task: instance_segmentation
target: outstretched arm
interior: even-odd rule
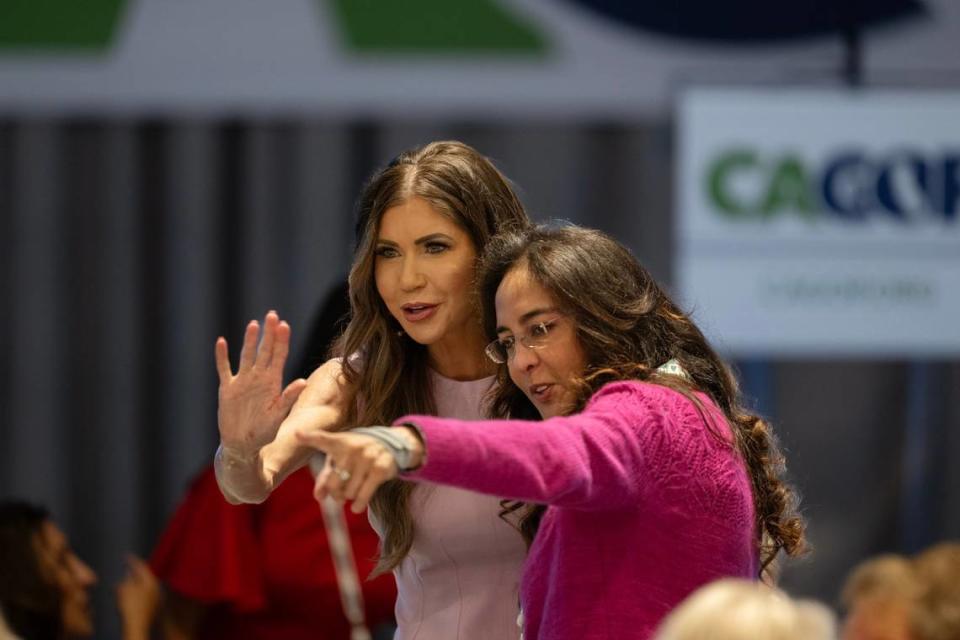
[[[313,429],[301,429],[297,435],[299,441],[321,453],[310,451],[312,455],[322,456],[323,464],[315,480],[314,495],[319,503],[328,495],[337,500],[352,501],[351,509],[355,513],[360,513],[366,508],[377,488],[385,482],[396,477],[400,471],[414,469],[422,465],[424,453],[423,443],[413,428],[407,427],[390,427],[381,426],[334,433]],[[373,436],[370,432],[380,432]]]
[[[297,439],[297,432],[305,429],[329,431],[340,429],[349,404],[354,397],[342,371],[341,359],[331,359],[313,372],[307,381],[305,388],[280,426],[274,440],[263,448],[260,455],[262,474],[271,488],[276,486],[291,473],[307,463],[314,450]]]
[[[398,458],[378,438],[356,432],[330,434],[307,430],[300,433],[301,441],[327,454],[326,464],[316,480],[315,494],[354,501],[355,512],[363,507],[378,486],[403,471],[412,471],[406,478],[452,485],[484,493],[532,502],[588,509],[606,509],[639,502],[654,480],[648,470],[656,468],[669,477],[674,465],[684,466],[678,438],[673,437],[675,419],[662,406],[652,409],[646,398],[647,393],[662,394],[661,388],[631,383],[612,383],[596,394],[583,413],[539,422],[514,421],[465,421],[425,416],[410,416],[399,420],[417,427],[400,426],[391,429],[410,453],[405,469],[399,469]],[[668,402],[686,405],[687,400],[678,394]],[[688,418],[698,415],[691,405],[684,413]],[[661,462],[671,468],[660,470]]]

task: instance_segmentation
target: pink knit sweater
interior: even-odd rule
[[[732,446],[711,436],[697,407],[683,395],[662,386],[632,381],[608,384],[593,396],[581,414],[542,421],[464,421],[424,416],[406,416],[397,423],[413,423],[421,429],[426,445],[426,464],[406,477],[456,486],[490,494],[549,505],[525,564],[521,587],[525,640],[648,638],[666,613],[699,586],[722,576],[754,578],[759,572],[751,486],[743,463]],[[705,395],[699,395],[707,417],[727,439],[731,431],[721,411]]]

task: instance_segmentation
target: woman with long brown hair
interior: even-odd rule
[[[625,248],[600,232],[572,227],[555,229],[540,227],[505,234],[490,243],[481,268],[480,288],[491,359],[500,364],[492,414],[509,420],[466,421],[414,415],[398,419],[398,428],[374,427],[335,435],[304,429],[300,439],[327,453],[328,466],[363,480],[345,484],[329,470],[317,478],[318,493],[354,501],[361,508],[378,484],[406,470],[405,478],[461,487],[523,501],[522,531],[531,543],[521,587],[526,639],[648,638],[664,615],[696,588],[720,577],[758,578],[781,550],[792,556],[804,550],[804,526],[795,509],[795,495],[782,479],[783,461],[767,422],[742,408],[734,378],[691,319],[679,309]]]
[[[480,402],[494,382],[495,367],[484,356],[485,339],[474,288],[477,258],[497,230],[527,227],[525,210],[505,177],[485,157],[460,142],[437,142],[403,153],[370,180],[359,200],[358,245],[349,278],[351,319],[335,350],[339,356],[320,367],[307,381],[296,381],[282,389],[281,376],[289,342],[289,327],[272,312],[267,315],[258,347],[259,324],[248,324],[237,375],[231,371],[225,340],[217,341],[217,363],[221,381],[219,418],[221,441],[215,464],[222,491],[233,502],[259,502],[290,473],[304,464],[312,451],[294,439],[300,427],[334,429],[361,424],[387,423],[404,414],[417,413],[472,419],[485,415]],[[393,571],[397,581],[397,639],[516,638],[517,589],[525,548],[513,528],[499,517],[499,499],[455,488],[417,485],[399,479],[383,486],[372,501],[371,520],[383,540],[377,572]],[[349,484],[350,478],[340,469],[338,477]]]

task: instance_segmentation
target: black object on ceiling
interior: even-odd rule
[[[922,0],[611,0],[565,0],[633,28],[678,38],[734,44],[749,44],[836,34],[925,14],[926,10]]]

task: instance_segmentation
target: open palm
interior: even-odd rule
[[[274,439],[278,429],[306,384],[306,380],[298,379],[283,387],[283,370],[289,350],[291,328],[272,311],[266,314],[263,325],[263,335],[257,345],[260,326],[255,320],[248,323],[244,336],[238,371],[234,376],[229,360],[227,342],[223,337],[218,338],[215,347],[216,363],[220,381],[218,411],[218,425],[223,445],[241,451],[253,453]]]

